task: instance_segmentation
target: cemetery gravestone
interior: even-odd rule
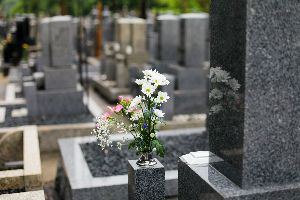
[[[185,14],[180,15],[180,44],[179,48],[180,54],[180,58],[179,63],[184,66],[189,67],[194,67],[201,68],[206,60],[208,47],[207,43],[208,39],[209,15],[206,13],[200,13],[198,14],[191,13]]]
[[[152,61],[152,63],[157,70],[164,73],[175,75],[174,108],[174,114],[187,114],[206,113],[207,111],[208,88],[207,71],[204,67],[204,63],[207,59],[208,45],[208,22],[209,16],[205,13],[196,14],[194,13],[180,15],[179,17],[172,15],[162,15],[157,18],[158,34],[158,61]],[[175,62],[179,61],[178,64]]]
[[[146,52],[146,30],[147,26],[146,25],[146,21],[143,19],[137,18],[135,18],[131,20],[131,45],[133,50],[133,54],[144,53]]]
[[[113,40],[113,20],[111,16],[111,14],[107,7],[104,7],[103,16],[103,39],[104,45],[108,42],[112,42]]]
[[[104,80],[100,77],[96,77],[92,78],[92,82],[95,89],[110,101],[117,101],[118,96],[129,95],[129,66],[132,64],[137,64],[141,65],[147,62],[148,58],[148,54],[146,48],[146,22],[144,19],[136,18],[116,18],[115,21],[115,27],[114,32],[116,40],[116,43],[108,44],[106,45],[105,54],[106,54],[103,60],[103,71],[106,76],[106,80]],[[110,46],[112,46],[112,50],[110,50]]]
[[[158,40],[158,44],[157,48],[158,54],[157,58],[162,61],[166,61],[172,63],[177,62],[178,56],[178,51],[180,39],[179,19],[177,16],[168,14],[169,15],[162,15],[158,17],[157,18]]]
[[[49,67],[50,65],[50,29],[49,31],[50,18],[43,18],[39,24],[40,38],[42,49],[41,56],[39,59],[38,67],[38,71],[42,71],[45,66]]]
[[[123,54],[126,50],[126,47],[129,45],[131,45],[131,19],[127,18],[121,18],[116,21],[116,30],[115,28],[116,42],[118,42],[120,44],[121,52],[123,52]]]
[[[211,155],[208,162],[196,165],[190,165],[183,160],[179,164],[179,187],[180,199],[206,199],[209,195],[210,199],[237,199],[246,200],[259,199],[268,200],[281,199],[296,200],[300,198],[300,171],[299,126],[300,78],[299,65],[300,49],[298,43],[300,36],[299,32],[300,28],[299,2],[293,1],[280,2],[276,1],[228,1],[224,2],[213,0],[211,10],[211,67],[220,67],[236,79],[241,86],[232,99],[227,92],[218,102],[218,109],[211,112],[208,118],[209,142],[210,152],[223,160],[219,162],[213,162]],[[210,109],[217,105],[211,103]]]
[[[85,108],[83,102],[83,90],[77,83],[77,71],[72,64],[72,49],[74,41],[73,40],[74,31],[72,25],[72,18],[69,16],[57,16],[44,20],[45,24],[43,25],[45,36],[43,49],[49,50],[50,64],[44,67],[44,77],[42,80],[44,88],[36,86],[40,81],[36,80],[35,83],[29,82],[24,83],[24,90],[27,101],[28,113],[30,117],[37,117],[42,116],[44,117],[80,115],[85,113]],[[48,41],[46,37],[48,37]]]
[[[51,18],[50,27],[51,35],[50,33],[51,53],[51,66],[54,67],[63,67],[70,66],[72,63],[72,42],[73,44],[72,37],[72,18],[69,16],[56,16]]]

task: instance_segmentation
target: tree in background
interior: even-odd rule
[[[38,15],[45,16],[50,16],[57,15],[61,13],[67,14],[75,16],[84,15],[88,15],[92,9],[96,7],[97,3],[97,0],[0,0],[0,9],[6,16],[11,17],[19,13],[34,13]],[[175,13],[190,12],[196,12],[201,11],[208,12],[210,3],[210,0],[102,0],[103,4],[109,7],[113,12],[117,12],[125,9],[138,11],[140,16],[144,17],[146,9],[150,8],[155,11],[160,13],[171,12]]]

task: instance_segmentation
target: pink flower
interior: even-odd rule
[[[132,98],[129,97],[125,98],[126,103],[127,102],[130,102],[132,100],[130,99]]]
[[[114,108],[115,112],[119,113],[117,112],[120,112],[123,108],[123,106],[122,105],[118,105]]]
[[[107,106],[108,109],[112,112],[116,111],[115,110],[115,108],[113,107]]]
[[[118,100],[121,102],[123,100],[123,96],[118,96]]]
[[[101,116],[105,119],[106,119],[110,117],[111,117],[112,113],[110,112],[106,112]]]

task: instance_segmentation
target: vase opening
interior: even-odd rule
[[[142,154],[138,161],[137,160],[136,164],[141,167],[153,166],[157,164],[158,163],[154,160],[156,159],[153,159],[152,154],[148,153],[144,153],[146,154]]]

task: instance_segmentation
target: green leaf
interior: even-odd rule
[[[136,141],[134,140],[130,142],[128,146],[129,151],[130,149],[134,149],[136,146]]]
[[[165,152],[165,148],[164,147],[159,141],[160,140],[154,139],[156,140],[152,140],[151,142],[151,146],[152,150],[154,148],[156,148],[156,152],[158,156],[163,157],[164,157]]]
[[[150,118],[151,114],[150,111],[145,111],[144,114],[144,118],[146,119]]]

